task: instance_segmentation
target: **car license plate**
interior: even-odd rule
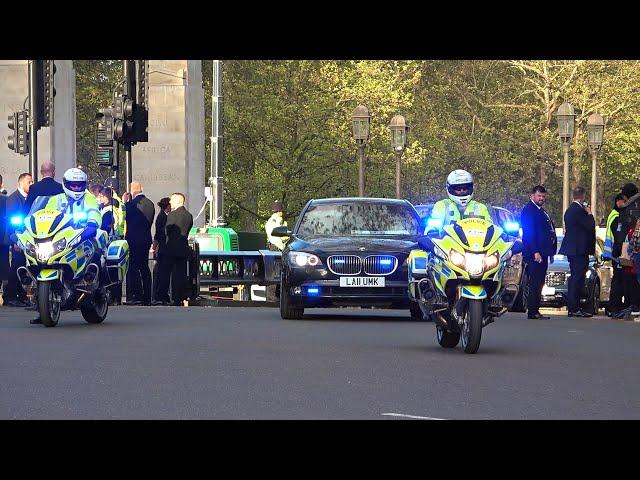
[[[542,290],[542,295],[555,295],[556,291],[556,288],[554,287],[549,287],[545,285]]]
[[[340,287],[385,287],[385,277],[340,277]]]

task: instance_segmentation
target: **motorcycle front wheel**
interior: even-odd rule
[[[38,285],[38,308],[42,324],[46,327],[55,327],[58,323],[60,315],[61,305],[61,298],[56,293],[52,282],[40,282]]]
[[[464,352],[472,354],[478,351],[480,344],[482,332],[483,308],[483,301],[469,299],[463,325],[462,326],[462,334],[461,336]]]

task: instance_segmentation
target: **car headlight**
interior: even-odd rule
[[[39,261],[44,262],[48,260],[54,253],[54,247],[52,241],[37,243],[35,249],[36,254]]]
[[[484,261],[485,271],[489,271],[493,269],[498,265],[499,261],[499,255],[497,251],[493,254],[485,257]]]
[[[291,263],[299,267],[314,266],[321,265],[322,263],[319,257],[313,254],[302,252],[289,252],[289,259]]]

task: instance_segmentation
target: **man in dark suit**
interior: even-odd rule
[[[530,200],[521,213],[521,221],[523,232],[523,260],[526,265],[526,273],[528,277],[529,291],[527,301],[528,319],[549,319],[550,317],[541,315],[539,311],[540,299],[546,276],[549,260],[552,262],[557,248],[557,241],[554,224],[547,213],[543,208],[547,193],[545,188],[541,185],[537,185],[531,190]]]
[[[184,298],[184,294],[187,271],[187,262],[190,255],[190,248],[188,244],[188,236],[193,224],[193,216],[184,208],[185,196],[180,193],[175,193],[171,195],[170,203],[172,211],[167,215],[166,230],[166,236],[167,240],[165,250],[166,260],[163,264],[163,270],[160,274],[162,281],[167,283],[170,271],[172,301],[173,305],[178,306],[182,306]],[[168,285],[164,284],[160,287],[166,291]]]
[[[19,307],[27,307],[29,304],[25,290],[18,280],[17,273],[18,268],[26,265],[26,259],[23,252],[16,243],[12,243],[11,248],[11,259],[7,287],[3,296],[3,301],[6,306]],[[18,179],[18,187],[7,199],[7,217],[10,219],[17,216],[24,218],[28,212],[25,206],[27,197],[33,182],[32,176],[28,173],[22,173]],[[14,228],[9,228],[9,236],[14,232]]]
[[[41,180],[32,185],[29,191],[25,204],[25,212],[28,213],[33,203],[38,196],[52,196],[64,193],[63,185],[55,180],[55,164],[48,160],[43,162],[40,168]]]
[[[569,279],[567,299],[568,316],[585,317],[593,316],[579,309],[579,301],[580,293],[585,282],[585,277],[588,267],[589,255],[595,255],[595,220],[588,205],[585,201],[585,189],[578,185],[573,191],[573,201],[564,214],[565,234],[559,253],[566,256],[569,262],[571,275]]]
[[[151,305],[151,298],[152,280],[149,265],[149,252],[152,242],[151,230],[155,214],[155,208],[151,200],[145,197],[141,184],[135,180],[130,186],[131,199],[125,204],[127,229],[125,238],[128,242],[130,251],[130,265],[127,280],[127,305]]]
[[[155,221],[155,231],[154,240],[152,248],[156,258],[156,262],[153,271],[153,277],[154,299],[152,305],[166,305],[170,304],[169,292],[168,288],[170,279],[169,280],[170,273],[162,266],[166,261],[166,229],[167,215],[171,212],[170,197],[163,197],[157,204],[160,209]],[[166,275],[166,279],[162,278],[161,275]]]

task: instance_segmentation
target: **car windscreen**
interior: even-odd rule
[[[420,228],[418,220],[410,208],[404,205],[383,204],[377,203],[354,202],[353,203],[318,204],[309,206],[300,222],[296,234],[301,237],[324,235],[339,236],[372,235],[413,235],[420,234]]]
[[[557,250],[555,255],[554,256],[554,260],[557,260],[563,262],[567,262],[568,264],[568,260],[567,256],[558,253],[561,247],[563,239],[564,241],[564,236],[558,235],[557,238]],[[589,261],[593,263],[596,259],[594,255],[589,255]]]
[[[421,218],[425,218],[429,217],[433,208],[433,204],[424,204],[420,205],[414,205],[414,207]]]

